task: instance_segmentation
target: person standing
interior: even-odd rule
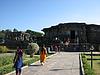
[[[58,52],[60,52],[60,45],[58,45]]]
[[[44,64],[46,60],[47,51],[45,47],[45,45],[43,45],[40,52],[40,61],[41,65],[45,65]]]
[[[58,48],[57,45],[54,45],[54,51],[57,52],[58,52]]]
[[[23,55],[23,51],[21,47],[19,46],[17,50],[13,61],[15,70],[16,70],[16,75],[21,75],[21,69],[23,65],[23,61],[22,57]]]

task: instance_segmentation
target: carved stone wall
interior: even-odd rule
[[[83,46],[81,47],[84,47],[84,45],[94,45],[96,50],[99,50],[100,48],[100,25],[91,24],[81,23],[61,23],[55,26],[51,26],[50,28],[44,28],[42,31],[47,35],[44,35],[46,39],[46,41],[49,41],[48,44],[52,44],[52,42],[56,37],[62,41],[64,42],[65,39],[70,39],[71,43],[76,43]]]
[[[79,39],[79,43],[80,42],[83,43],[87,41],[86,36],[86,24],[84,23],[63,23],[65,24],[61,24],[54,26],[53,26],[49,28],[45,28],[41,31],[45,31],[43,32],[47,35],[44,36],[51,39],[51,40],[57,37],[58,38],[62,41],[64,41],[64,39],[66,39],[70,38],[70,40],[74,40],[71,42],[75,43],[78,42],[77,40]]]

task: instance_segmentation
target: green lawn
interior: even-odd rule
[[[100,75],[100,56],[93,56],[93,60],[94,58],[93,63],[93,68],[94,72],[96,75]],[[91,59],[91,56],[90,55],[86,55],[87,60],[88,59]],[[92,61],[88,60],[89,63],[92,63],[90,62]],[[90,54],[89,52],[88,54]]]
[[[100,60],[100,56],[93,56],[93,59],[98,60]],[[85,56],[89,59],[91,59],[91,56],[89,55]]]
[[[93,68],[96,75],[100,75],[100,60],[94,60],[93,63]]]
[[[3,55],[5,56],[1,56],[0,59],[0,75],[3,75],[10,72],[14,70],[13,63],[14,55],[8,56],[10,55]],[[40,59],[39,56],[40,55],[34,55],[33,59],[32,57],[31,59],[29,55],[25,55],[23,56],[24,62],[24,66],[27,65],[28,65],[35,62]]]
[[[13,65],[14,54],[9,54],[11,55],[3,54],[5,55],[1,55],[0,58],[0,75],[3,75],[10,72],[14,70]],[[34,55],[33,58],[30,58],[30,55],[28,55],[24,54],[23,56],[24,62],[24,66],[27,65],[28,65],[37,61],[40,59],[40,55]],[[49,56],[53,54],[51,54],[46,55]]]

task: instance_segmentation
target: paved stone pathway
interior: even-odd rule
[[[34,64],[33,64],[28,67],[24,69],[23,70],[22,75],[80,75],[80,71],[79,60],[79,53],[77,52],[60,52],[62,53],[57,53],[53,55],[53,56],[48,58],[46,62],[43,66],[39,64],[41,63],[39,62],[38,62]],[[14,75],[16,74],[12,74],[10,75]]]

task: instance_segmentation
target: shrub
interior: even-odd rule
[[[30,59],[24,61],[24,66],[27,65],[31,64],[32,63],[37,61],[38,59],[39,61],[39,56],[34,56],[34,58],[30,58]]]
[[[10,72],[14,70],[13,65],[14,64],[10,64],[8,65],[7,65],[0,67],[0,75],[3,75]]]
[[[10,72],[14,70],[13,63],[12,64],[13,60],[13,57],[11,56],[7,56],[3,57],[4,56],[0,57],[0,75],[3,75]],[[27,65],[28,65],[38,60],[39,60],[39,56],[34,56],[34,58],[28,58],[24,57],[24,66]]]
[[[30,57],[33,57],[34,54],[38,52],[39,48],[38,44],[36,43],[29,43],[28,48],[30,55]]]
[[[9,50],[8,49],[6,46],[0,46],[0,52],[5,53]]]
[[[24,66],[27,65],[31,64],[32,62],[33,64],[33,59],[28,59],[30,60],[25,60],[24,62]]]
[[[85,75],[95,75],[93,71],[93,68],[92,70],[88,62],[85,54],[81,54],[82,58],[83,65],[84,69]]]
[[[9,56],[5,55],[3,56],[1,56],[0,59],[0,67],[6,65],[11,64],[13,61],[13,56]]]

